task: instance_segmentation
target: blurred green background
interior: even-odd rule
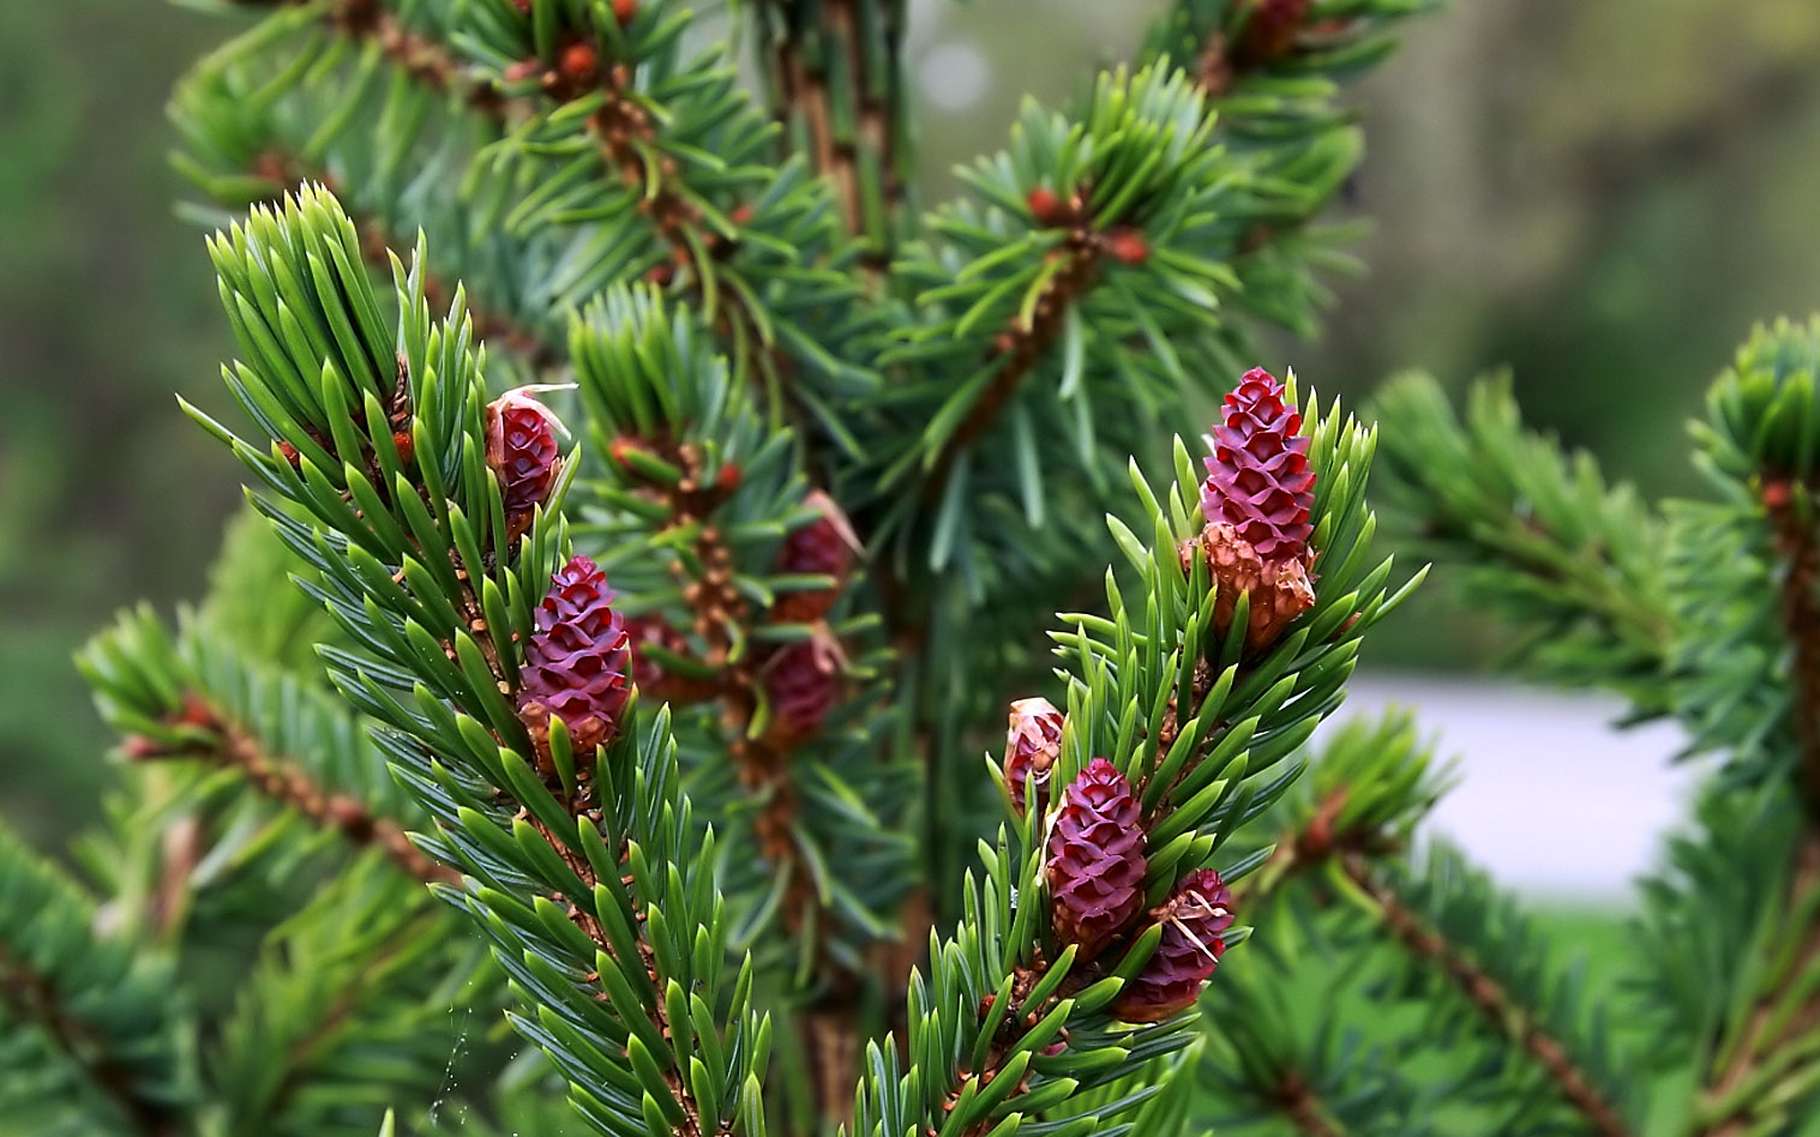
[[[1461,0],[1415,30],[1402,54],[1358,94],[1371,145],[1350,206],[1378,224],[1361,249],[1370,275],[1341,282],[1327,334],[1316,344],[1273,342],[1269,360],[1356,401],[1391,370],[1421,365],[1454,382],[1509,364],[1531,418],[1598,452],[1615,472],[1664,492],[1693,489],[1679,424],[1755,318],[1820,308],[1820,227],[1813,218],[1820,149],[1820,7],[1811,0]],[[0,3],[0,370],[6,393],[0,443],[0,811],[46,842],[95,811],[105,740],[68,659],[74,646],[118,606],[144,596],[163,606],[195,593],[238,490],[227,460],[173,408],[173,389],[218,406],[217,362],[228,349],[199,235],[171,213],[182,188],[165,167],[164,97],[183,66],[224,33],[221,24],[148,0]],[[952,163],[999,144],[1020,96],[1059,98],[1079,89],[1094,64],[1129,55],[1158,0],[984,0],[965,6],[934,0],[916,5],[909,71],[925,98],[926,201],[947,192]],[[1428,590],[1429,615],[1402,619],[1372,661],[1430,665],[1483,655],[1489,634]]]

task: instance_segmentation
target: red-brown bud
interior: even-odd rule
[[[1109,255],[1123,264],[1135,266],[1143,264],[1149,257],[1150,249],[1146,238],[1140,230],[1130,227],[1119,227],[1108,232],[1106,236],[1106,248]]]
[[[593,83],[597,77],[600,56],[594,46],[585,42],[577,42],[569,45],[560,53],[557,65],[558,74],[570,85],[580,87]]]
[[[1037,186],[1028,192],[1026,203],[1035,221],[1044,226],[1055,226],[1063,224],[1067,219],[1060,199],[1054,191],[1045,186]]]

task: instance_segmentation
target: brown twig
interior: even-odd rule
[[[1299,1132],[1308,1137],[1343,1137],[1343,1130],[1330,1120],[1327,1112],[1313,1088],[1296,1071],[1285,1071],[1276,1089],[1273,1101]]]
[[[1467,955],[1444,938],[1374,874],[1365,858],[1353,852],[1341,856],[1340,863],[1348,879],[1379,908],[1381,916],[1393,936],[1414,956],[1440,969],[1472,1006],[1494,1026],[1511,1032],[1525,1051],[1548,1075],[1563,1099],[1602,1137],[1633,1137],[1622,1115],[1577,1065],[1565,1045],[1546,1030],[1533,1012],[1517,1003],[1507,990]]]
[[[427,883],[459,883],[459,875],[437,864],[418,850],[395,820],[373,814],[359,799],[320,787],[293,762],[265,751],[256,738],[218,707],[193,692],[185,696],[185,706],[171,721],[204,731],[210,736],[210,745],[166,746],[141,737],[128,738],[124,750],[133,760],[188,759],[204,761],[241,772],[253,788],[263,796],[302,815],[320,828],[338,832],[354,845],[377,848],[404,872]],[[161,903],[175,904],[168,896]]]
[[[790,5],[772,1],[780,27],[774,34],[773,60],[780,117],[798,117],[808,137],[808,154],[815,170],[828,179],[849,232],[864,238],[866,222],[859,154],[862,147],[875,156],[885,206],[894,210],[904,200],[896,124],[899,119],[903,86],[895,71],[900,55],[902,30],[890,5],[881,17],[881,45],[869,52],[854,0],[828,0],[820,6],[818,32],[832,42],[830,53],[842,57],[853,105],[848,111],[857,137],[840,138],[835,131],[835,97],[826,70],[812,67],[803,50],[806,31],[786,10]],[[861,261],[871,270],[882,270],[890,258],[889,241],[882,248],[867,244]],[[876,60],[891,72],[877,82],[873,66]]]
[[[1820,602],[1814,590],[1820,585],[1820,545],[1798,499],[1797,487],[1785,477],[1766,476],[1760,493],[1784,568],[1780,599],[1783,622],[1793,656],[1793,725],[1798,754],[1794,780],[1809,821],[1797,847],[1788,898],[1782,910],[1797,915],[1811,910],[1813,894],[1820,889]],[[1761,996],[1734,1043],[1728,1060],[1705,1089],[1702,1097],[1718,1109],[1788,1041],[1820,1027],[1820,997],[1811,998],[1790,1016],[1782,1017],[1774,989]],[[1791,955],[1788,973],[1796,976],[1820,969],[1820,926],[1809,928],[1803,944]],[[1737,1108],[1726,1110],[1701,1132],[1702,1137],[1738,1137],[1752,1130],[1753,1117]]]
[[[138,1133],[151,1137],[172,1137],[179,1132],[178,1118],[169,1105],[139,1095],[132,1071],[111,1056],[108,1040],[65,1006],[56,984],[0,945],[0,1002],[22,1018],[38,1023],[49,1035],[55,1046],[82,1067]]]
[[[1074,222],[1064,243],[1047,255],[1061,264],[1047,281],[1028,321],[1017,318],[995,337],[986,365],[997,369],[982,395],[943,443],[930,467],[924,490],[925,500],[938,499],[962,453],[995,424],[1021,384],[1059,340],[1069,307],[1096,284],[1103,257],[1117,250],[1116,241],[1131,239],[1132,233],[1110,234],[1094,229],[1083,220]],[[1072,210],[1077,216],[1085,211],[1078,200]],[[1138,255],[1133,247],[1126,256]]]
[[[1781,584],[1781,604],[1784,627],[1792,649],[1794,694],[1792,701],[1795,737],[1798,745],[1797,783],[1812,826],[1820,827],[1820,595],[1820,542],[1816,542],[1812,517],[1805,516],[1794,487],[1785,479],[1768,479],[1761,492],[1785,569]]]

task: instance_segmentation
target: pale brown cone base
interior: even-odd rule
[[[551,714],[541,702],[529,702],[520,708],[519,716],[532,738],[538,771],[546,779],[556,778],[557,774],[549,743]],[[597,748],[609,741],[606,725],[598,716],[591,715],[574,724],[565,723],[569,730],[571,750],[578,768],[591,768]]]
[[[1194,556],[1204,557],[1218,590],[1215,606],[1215,629],[1223,637],[1232,624],[1239,595],[1248,593],[1250,597],[1246,644],[1253,650],[1261,650],[1276,642],[1289,624],[1315,604],[1315,593],[1305,564],[1299,559],[1277,562],[1264,561],[1255,550],[1229,523],[1209,523],[1198,536],[1183,543],[1180,550],[1184,571],[1191,570]]]

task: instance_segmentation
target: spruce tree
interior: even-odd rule
[[[1253,365],[1260,329],[1311,330],[1349,233],[1326,210],[1362,155],[1341,83],[1381,59],[1425,0],[1177,0],[1133,62],[1088,79],[1068,106],[1025,108],[1002,152],[959,170],[960,196],[922,210],[901,57],[902,0],[762,0],[717,13],[756,71],[669,0],[223,0],[231,37],[182,80],[170,107],[234,345],[221,407],[183,409],[240,460],[249,491],[200,604],[168,620],[145,608],[121,615],[78,659],[121,743],[108,825],[74,847],[79,877],[0,837],[0,1132],[158,1135],[469,1133],[1014,1137],[1240,1132],[1642,1133],[1652,1106],[1644,1057],[1679,1071],[1672,1120],[1690,1135],[1795,1133],[1819,1084],[1820,651],[1811,493],[1820,326],[1766,330],[1719,383],[1698,445],[1717,503],[1653,508],[1524,430],[1495,386],[1459,421],[1431,384],[1402,381],[1381,402],[1387,465],[1404,528],[1529,635],[1517,663],[1541,679],[1614,687],[1642,718],[1677,716],[1721,765],[1668,869],[1646,888],[1638,964],[1651,1044],[1621,1054],[1596,1001],[1516,908],[1452,851],[1411,852],[1411,831],[1450,778],[1404,716],[1309,739],[1340,704],[1366,634],[1420,582],[1381,550],[1366,489],[1380,434],[1295,378]],[[1407,1012],[1372,1015],[1330,983]],[[1218,399],[1204,437],[1173,434]]]

